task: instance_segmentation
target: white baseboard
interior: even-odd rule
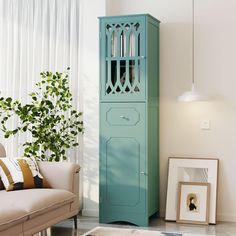
[[[218,213],[220,214],[217,214],[217,221],[228,222],[236,222],[236,214]],[[161,217],[165,217],[165,210],[163,209],[160,210],[160,215]]]
[[[222,213],[224,214],[219,213],[221,214],[217,214],[217,221],[233,222],[236,222],[236,214],[228,214]]]
[[[234,222],[236,222],[236,214],[217,214],[217,221]],[[95,209],[82,209],[82,216],[95,217],[99,217],[99,211]],[[161,209],[160,214],[161,217],[165,217],[165,212],[166,211],[162,210]]]
[[[99,211],[95,209],[82,209],[82,216],[95,217],[99,217]]]

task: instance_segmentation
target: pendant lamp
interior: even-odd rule
[[[194,12],[194,0],[192,0],[192,86],[190,91],[187,91],[183,93],[183,94],[178,97],[178,101],[183,102],[203,101],[209,99],[205,96],[199,93],[195,90],[195,72],[194,68],[195,60],[194,55],[195,51],[194,44],[194,19],[195,21]]]

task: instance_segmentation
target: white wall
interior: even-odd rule
[[[80,80],[83,83],[81,93],[82,91],[82,95],[85,129],[83,151],[84,153],[81,174],[83,186],[83,209],[82,214],[90,216],[98,216],[98,211],[99,187],[98,183],[99,179],[98,169],[99,163],[99,139],[98,141],[99,123],[99,98],[98,94],[99,88],[99,34],[98,21],[97,16],[105,16],[105,0],[80,0],[81,28],[80,31],[81,38],[80,45],[80,50],[81,54],[80,59]]]
[[[195,54],[196,86],[199,91],[212,96],[212,100],[208,102],[190,103],[176,103],[176,97],[183,92],[190,89],[191,81],[191,28],[192,16],[191,5],[192,1],[188,0],[128,0],[107,0],[107,15],[150,13],[161,21],[160,40],[160,128],[161,200],[161,213],[164,214],[165,206],[167,175],[167,161],[169,156],[204,157],[215,157],[220,159],[218,215],[218,220],[236,221],[236,190],[235,186],[236,174],[236,80],[236,0],[195,0]],[[211,119],[211,131],[204,131],[200,129],[200,124],[203,119]]]

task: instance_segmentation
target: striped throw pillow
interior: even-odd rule
[[[40,173],[39,170],[38,166],[35,160],[30,158],[22,157],[18,158],[0,158],[0,176],[2,180],[4,186],[7,191],[26,189],[33,188],[45,188],[49,187],[48,183],[47,182]]]

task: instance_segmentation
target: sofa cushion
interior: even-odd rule
[[[30,158],[22,157],[20,158],[0,158],[0,175],[4,185],[7,191],[23,189],[36,188],[49,187],[47,183],[41,174],[40,174],[38,166],[35,160]]]
[[[17,208],[16,206],[12,206],[11,204],[4,204],[0,203],[0,231],[18,224],[23,222],[27,220],[28,218],[27,212],[25,210]],[[2,200],[0,196],[0,201]],[[0,191],[0,192],[4,192],[2,191]],[[1,236],[1,232],[0,234]]]
[[[70,203],[74,201],[76,196],[72,193],[68,191],[59,189],[25,189],[27,190],[12,191],[8,192],[4,191],[0,191],[0,208],[5,205],[11,206],[20,209],[28,213],[29,218],[32,218],[38,215],[42,214],[65,204]]]

